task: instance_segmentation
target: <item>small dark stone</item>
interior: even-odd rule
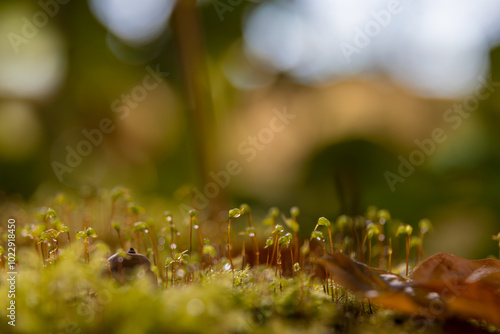
[[[136,252],[134,248],[130,248],[124,257],[122,257],[117,253],[108,258],[108,261],[110,268],[112,274],[115,279],[122,283],[129,282],[135,279],[140,271],[144,271],[146,275],[150,276],[156,287],[157,283],[155,275],[151,269],[151,263],[147,257],[143,255]]]

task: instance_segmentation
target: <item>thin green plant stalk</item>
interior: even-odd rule
[[[174,234],[175,232],[173,227],[171,227],[171,234],[170,245],[169,245],[171,257],[171,258],[175,257],[173,255],[173,246],[175,243],[174,238]]]
[[[280,287],[280,292],[282,292],[282,285],[281,281],[282,277],[282,266],[281,249],[281,245],[278,245],[277,250],[277,257],[275,273],[275,277],[278,277],[278,273],[279,271]]]
[[[314,232],[316,231],[319,226],[326,226],[329,234],[329,238],[331,254],[335,253],[334,252],[332,237],[331,228],[331,224],[329,220],[324,217],[320,217],[313,231]],[[325,255],[326,253],[326,247],[325,249]]]
[[[245,244],[247,243],[243,242],[242,249],[242,261],[241,270],[244,270],[246,261],[246,255]]]
[[[172,271],[171,286],[174,287],[175,277],[175,268],[176,264],[175,260],[172,264]]]
[[[232,272],[233,270],[233,276],[234,274],[234,270],[232,258],[230,248],[230,236],[231,218],[229,218],[227,233],[227,251],[229,260],[230,262]]]
[[[299,226],[297,218],[300,214],[300,210],[297,206],[293,206],[290,210],[290,213],[292,218],[293,224],[288,224],[292,229],[294,233],[295,251],[295,259],[299,259],[299,233],[298,235],[299,230]],[[284,222],[287,222],[286,218]],[[292,260],[292,264],[293,266],[293,262]]]
[[[251,237],[255,254],[256,256],[256,265],[259,266],[260,264],[260,254],[259,247],[257,241],[257,237],[254,232],[254,235],[252,236]],[[252,220],[252,215],[251,211],[248,212],[248,216],[249,226],[252,227],[253,227]]]
[[[371,268],[372,264],[372,238],[369,238],[368,241],[369,245],[368,260],[368,264]]]
[[[392,272],[392,252],[393,254],[392,245],[392,238],[389,238],[389,242],[388,257],[388,272]]]
[[[382,234],[378,236],[377,237],[378,248],[377,263],[377,268],[381,269],[383,257],[384,245],[384,241],[380,239],[383,234],[383,231]],[[381,226],[383,225],[379,225],[379,227]]]
[[[38,252],[42,266],[45,267],[45,261],[42,246],[40,242],[38,237],[35,237],[35,244],[36,242]]]
[[[398,228],[396,232],[396,237],[400,235],[400,234],[404,234],[405,236],[406,259],[406,277],[408,277],[409,271],[409,263],[410,243],[410,238],[413,231],[413,229],[411,225],[405,225],[401,224]]]
[[[171,232],[171,234],[170,245],[169,245],[171,257],[173,258],[173,246],[175,242],[174,241],[174,231],[172,227]]]
[[[180,232],[178,232],[176,233],[177,239],[177,246],[178,252],[181,252],[181,241]]]
[[[260,253],[257,241],[256,232],[254,228],[253,227],[251,207],[247,204],[243,204],[241,205],[240,206],[240,210],[241,214],[247,214],[248,218],[249,228],[253,230],[253,231],[250,235],[252,245],[252,249],[255,255],[254,265],[258,266],[260,263]]]
[[[278,239],[278,235],[276,235],[273,247],[273,250],[270,263],[268,264],[272,265],[274,261],[274,256],[276,251]]]
[[[76,239],[83,239],[85,253],[84,251],[86,263],[90,263],[89,244],[89,238],[91,237],[96,238],[97,236],[94,229],[90,227],[83,231],[79,231],[76,235]]]
[[[160,271],[159,262],[159,253],[157,245],[154,241],[152,234],[153,230],[152,232],[153,227],[151,225],[150,229],[152,229],[145,233],[148,235],[153,251],[153,258],[156,268],[158,268],[158,272],[161,280],[163,281],[163,275],[161,269]]]
[[[241,214],[241,213],[240,209],[237,208],[229,210],[228,215],[229,217],[227,235],[227,249],[228,255],[230,262],[233,280],[233,288],[234,290],[235,280],[234,267],[231,254],[230,235],[230,230],[231,222],[233,218],[238,218]]]
[[[425,259],[425,254],[423,248],[424,236],[432,227],[432,225],[429,219],[424,218],[419,221],[418,226],[419,230],[419,234],[418,236],[420,240],[420,241],[417,246],[417,256],[416,263],[417,263],[421,262],[419,261]],[[499,254],[500,256],[500,251]]]
[[[380,268],[382,267],[382,263],[384,258],[384,251],[386,244],[387,241],[385,237],[384,231],[384,227],[385,225],[391,218],[389,211],[383,209],[377,212],[378,222],[379,235],[377,236],[378,242],[378,246],[379,250],[377,259],[378,259],[377,263],[377,267]]]
[[[334,252],[334,249],[332,239],[332,235],[330,226],[328,226],[329,239],[330,245],[331,254],[335,253]]]
[[[189,255],[192,256],[192,242],[193,226],[193,222],[194,216],[190,216],[190,226],[189,243]]]
[[[138,249],[138,253],[141,253],[142,252],[141,247],[140,240],[139,231],[135,231],[135,236],[136,242]]]
[[[117,223],[116,222],[112,222],[111,224],[112,228],[116,231],[121,248],[124,250],[126,249],[125,247],[122,239],[120,229],[121,231],[121,226]]]
[[[297,261],[299,258],[299,247],[300,249],[299,242],[299,236],[298,231],[295,231],[294,234],[295,252],[294,257]],[[293,261],[292,262],[293,264]]]
[[[366,238],[366,233],[365,229],[361,229],[361,238],[363,241],[361,245],[361,254],[362,262],[366,264],[365,246]]]
[[[117,231],[117,233],[120,245],[122,248],[123,249],[125,250],[126,249],[123,242],[120,231]]]
[[[168,265],[165,265],[165,289],[169,288],[168,287],[169,273],[168,275],[169,268],[168,270]]]
[[[407,233],[405,236],[406,254],[406,277],[409,277],[409,262],[410,244],[410,237]]]
[[[205,258],[204,260],[203,253],[203,240],[201,230],[201,228],[198,224],[197,233],[199,238],[200,246],[200,251],[202,262],[202,266],[203,270],[205,269],[206,265]],[[209,254],[207,254],[207,260],[210,261]]]
[[[84,241],[85,255],[86,264],[87,263],[91,262],[90,261],[89,250],[88,243],[88,239],[87,237]]]

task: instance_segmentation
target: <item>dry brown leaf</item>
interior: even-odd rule
[[[500,261],[495,259],[470,260],[444,253],[435,254],[424,261],[415,269],[410,279],[406,279],[400,276],[354,261],[339,251],[316,260],[333,278],[337,283],[364,297],[368,298],[382,307],[393,309],[405,313],[437,318],[444,318],[454,316],[484,320],[500,328]]]

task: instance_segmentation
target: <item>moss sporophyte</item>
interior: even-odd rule
[[[192,211],[183,223],[174,224],[174,214],[159,205],[140,207],[122,190],[102,193],[103,205],[90,205],[82,201],[56,200],[34,213],[35,222],[19,227],[20,235],[25,237],[26,259],[21,264],[23,275],[37,276],[38,280],[22,279],[38,297],[29,301],[39,308],[48,302],[51,310],[56,309],[51,300],[45,300],[47,287],[51,287],[51,297],[65,305],[63,301],[72,305],[59,312],[77,322],[82,331],[98,332],[115,313],[126,314],[123,308],[128,302],[142,306],[137,310],[143,318],[156,325],[168,318],[169,330],[180,333],[199,332],[199,328],[181,327],[201,321],[236,332],[235,319],[250,319],[248,331],[269,333],[278,328],[315,332],[330,332],[339,328],[344,332],[367,331],[373,323],[387,331],[385,319],[397,319],[404,322],[405,331],[411,332],[414,328],[409,319],[402,317],[409,310],[423,317],[432,309],[427,297],[430,292],[460,319],[476,318],[497,325],[489,310],[500,311],[495,285],[499,260],[485,259],[474,262],[444,254],[425,259],[424,238],[432,228],[429,219],[422,219],[413,227],[393,219],[388,211],[370,207],[365,214],[353,217],[342,215],[330,220],[324,217],[317,218],[313,229],[309,215],[301,215],[298,207],[291,207],[288,218],[275,207],[266,214],[245,204],[226,212],[227,232],[223,222],[220,233],[213,222],[207,219],[204,212]],[[444,281],[437,280],[430,283],[423,278],[437,275],[445,265],[449,272],[487,268],[488,271],[470,272],[469,281],[456,278],[459,293],[453,297],[465,307],[459,311],[442,290]],[[42,313],[31,312],[32,305],[20,300],[22,310],[43,324]],[[70,313],[75,310],[83,310],[94,317],[92,322],[81,321]],[[299,239],[299,229],[309,231],[311,237],[304,240]],[[4,250],[0,244],[0,272],[5,264]],[[481,306],[482,315],[469,307],[473,302]],[[433,315],[441,321],[447,321],[448,313]],[[299,318],[308,323],[303,326],[290,320]],[[325,310],[332,310],[325,319],[318,315]],[[238,226],[238,218],[248,219],[248,223]],[[27,294],[23,283],[19,297]],[[82,213],[98,206],[87,217]],[[76,238],[83,242],[70,242],[77,230]],[[500,234],[492,237],[496,242],[500,242]],[[415,257],[409,252],[413,246],[416,250]],[[111,296],[99,305],[106,293]],[[262,248],[266,258],[258,258]],[[221,320],[218,313],[230,315]],[[419,282],[419,289],[415,289],[414,282]],[[395,309],[386,312],[382,308]],[[59,330],[49,326],[52,332]],[[438,290],[429,290],[431,285]]]

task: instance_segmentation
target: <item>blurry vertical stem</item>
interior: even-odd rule
[[[212,147],[215,129],[213,108],[210,89],[210,85],[206,63],[206,52],[204,46],[203,30],[201,24],[196,0],[177,1],[172,16],[172,29],[181,70],[183,75],[185,94],[185,105],[188,112],[188,119],[194,144],[193,144],[197,161],[199,182],[206,185],[208,172],[213,169],[211,165]],[[219,203],[213,199],[211,203],[211,212],[216,212]]]
[[[292,229],[294,233],[295,253],[295,259],[298,259],[299,253],[299,233],[298,235],[299,229],[299,225],[297,219],[298,215],[300,214],[300,210],[297,206],[293,206],[290,210],[291,215],[293,222],[290,222],[289,225]],[[293,260],[292,263],[293,265]],[[293,274],[293,269],[292,272]]]
[[[275,233],[274,231],[276,230],[276,226],[278,226],[276,223],[276,218],[278,217],[279,213],[279,209],[275,207],[271,207],[269,211],[269,215],[273,225],[273,233]],[[272,266],[274,259],[274,255],[276,251],[277,243],[278,239],[278,235],[276,235],[276,237],[274,241],[273,249],[271,259],[272,260],[268,263]]]
[[[126,249],[124,245],[123,241],[121,237],[121,232],[120,234],[121,227],[118,223],[114,222],[111,223],[112,227],[117,233],[120,245],[123,250],[125,250]]]
[[[228,223],[227,236],[227,250],[229,261],[230,261],[231,269],[232,270],[234,269],[233,266],[232,258],[230,248],[230,232],[231,220],[232,220],[230,216]]]
[[[241,211],[237,208],[229,210],[229,217],[227,235],[227,250],[230,263],[233,276],[233,289],[234,287],[234,268],[231,254],[230,239],[230,231],[231,221],[233,218],[237,218],[241,215]]]
[[[413,230],[412,226],[408,225],[403,225],[403,224],[398,227],[398,228],[396,232],[396,237],[400,235],[400,234],[404,234],[405,236],[406,256],[406,277],[408,277],[409,271],[409,263],[410,243],[410,238],[413,231]]]
[[[392,238],[389,238],[389,242],[388,257],[388,272],[392,272],[392,252],[393,254],[392,245]]]
[[[273,232],[274,233],[276,234],[275,245],[276,250],[277,248],[277,259],[276,263],[275,278],[277,275],[279,269],[280,279],[280,291],[282,291],[281,279],[282,275],[282,258],[281,249],[282,251],[281,245],[288,242],[288,238],[284,236],[280,236],[283,234],[284,230],[283,226],[277,224]]]
[[[266,240],[266,246],[264,247],[268,249],[267,254],[266,264],[266,268],[268,268],[270,255],[270,249],[272,245],[273,247],[273,239],[274,238],[270,237]]]
[[[163,274],[160,265],[160,256],[157,245],[155,241],[156,237],[154,239],[153,236],[155,235],[153,226],[149,223],[148,229],[144,232],[148,235],[153,251],[153,257],[154,263],[158,270],[159,277],[163,282]]]
[[[192,243],[193,225],[193,221],[197,215],[197,213],[195,210],[191,210],[189,211],[190,221],[190,226],[189,243],[189,256],[192,256]]]
[[[76,235],[76,239],[82,239],[84,243],[85,255],[86,264],[90,262],[89,251],[89,239],[90,237],[94,238],[98,237],[94,229],[90,227],[86,229],[87,230],[79,231]]]
[[[372,240],[370,237],[368,241],[369,243],[369,251],[368,262],[368,266],[372,266],[371,262],[372,258]]]
[[[324,217],[320,217],[314,229],[315,232],[319,226],[326,226],[329,234],[329,238],[331,253],[332,254],[334,253],[332,237],[331,228],[331,222],[327,219]],[[326,255],[326,249],[324,245],[324,251]]]
[[[406,254],[406,277],[408,277],[409,271],[409,261],[410,243],[410,235],[406,234],[405,236]]]
[[[255,263],[258,266],[260,263],[260,254],[255,231],[254,229],[253,235],[250,235],[250,236],[252,243],[253,250],[255,254],[256,258]],[[251,228],[253,228],[252,215],[251,210],[248,204],[242,204],[240,207],[241,214],[247,214],[248,218],[249,226]]]
[[[382,209],[384,210],[379,210],[377,213],[378,221],[379,235],[377,239],[378,239],[378,246],[379,250],[377,259],[377,268],[381,268],[384,255],[385,242],[386,240],[384,232],[384,227],[385,225],[391,218],[389,211]]]
[[[282,291],[282,286],[281,282],[282,276],[282,266],[281,249],[281,245],[278,245],[277,261],[276,264],[276,271],[279,271],[280,285],[280,291]]]
[[[38,237],[35,237],[35,241],[36,243],[39,256],[40,256],[41,263],[45,268],[45,261],[43,253],[42,245]]]
[[[368,262],[366,263],[370,266],[371,266],[372,256],[372,238],[377,235],[377,239],[380,234],[380,230],[378,224],[373,223],[369,223],[366,228],[366,232],[365,237],[363,241],[363,246],[365,243],[367,238],[368,239],[369,245]]]
[[[195,227],[194,225],[194,227],[197,231],[198,236],[200,245],[200,252],[202,263],[202,268],[205,269],[206,265],[206,264],[203,252],[204,244],[200,225],[196,218],[194,218]],[[207,259],[209,263],[210,261],[209,254],[207,254]]]
[[[165,211],[163,214],[163,216],[164,222],[168,224],[168,229],[170,230],[171,234],[170,242],[169,246],[170,252],[170,258],[173,259],[173,250],[174,240],[175,226],[172,215],[170,211]]]
[[[245,246],[246,242],[244,241],[242,245],[242,261],[241,270],[244,270],[246,261],[246,251]]]
[[[278,235],[276,235],[275,238],[274,243],[273,250],[271,258],[271,261],[268,263],[272,266],[273,263],[276,250],[278,241]]]
[[[419,232],[419,237],[420,241],[418,245],[417,246],[417,259],[416,261],[417,263],[425,258],[425,254],[423,250],[423,245],[424,235],[428,232],[429,232],[432,227],[432,225],[429,219],[421,219],[418,224]]]
[[[256,265],[259,266],[260,262],[260,253],[256,235],[255,232],[253,236],[251,236],[251,237],[253,244],[254,249],[256,258]],[[253,227],[252,218],[252,214],[250,210],[248,213],[249,226],[252,227]]]

